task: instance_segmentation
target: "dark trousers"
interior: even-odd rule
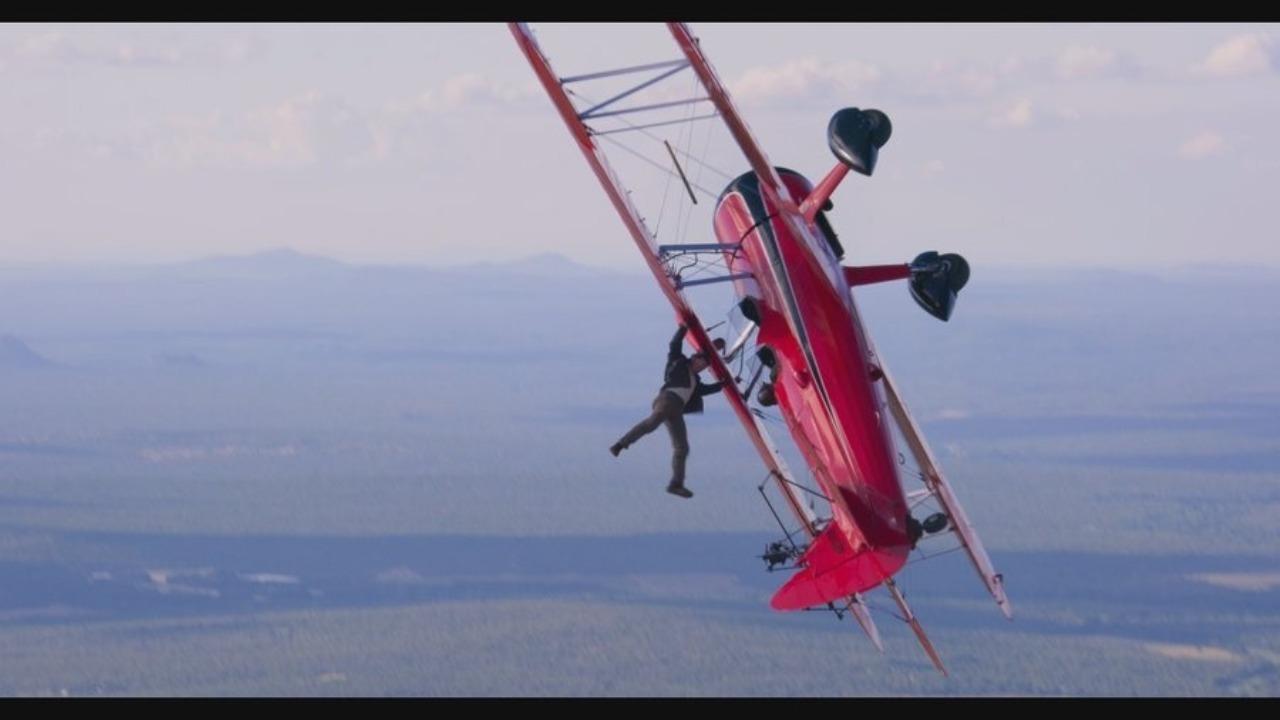
[[[625,448],[640,438],[656,430],[659,425],[665,424],[670,435],[673,449],[671,485],[683,486],[685,477],[685,465],[689,450],[686,427],[683,417],[683,403],[678,396],[663,389],[652,403],[652,413],[638,423],[619,440],[618,444]]]

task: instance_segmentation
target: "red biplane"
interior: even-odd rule
[[[773,165],[755,140],[687,25],[672,22],[668,27],[680,55],[675,59],[558,76],[526,24],[511,24],[513,34],[629,232],[696,349],[707,349],[716,378],[726,383],[724,394],[769,472],[759,490],[774,510],[766,486],[793,513],[799,526],[791,530],[775,510],[786,538],[767,547],[763,557],[770,569],[795,569],[770,603],[775,610],[828,609],[840,617],[851,613],[880,651],[884,649],[863,594],[883,585],[937,669],[946,671],[894,578],[909,560],[926,542],[948,538],[965,553],[1005,617],[1013,617],[1003,584],[863,326],[850,287],[892,280],[906,280],[913,298],[929,313],[946,321],[970,271],[960,255],[926,252],[907,264],[852,267],[842,265],[843,249],[826,216],[832,194],[851,169],[869,177],[892,130],[884,112],[845,107],[828,124],[828,143],[838,162],[815,187],[800,174]],[[696,206],[699,193],[712,198],[713,243],[660,243],[604,152],[605,140],[679,181],[679,200]],[[675,128],[709,120],[722,123],[748,169],[712,195],[688,169],[699,160],[687,134],[664,136]],[[689,294],[691,288],[721,283],[734,289],[733,307],[743,324],[735,341],[717,353]],[[766,411],[775,407],[811,472],[816,489],[797,483],[765,430]],[[664,151],[655,159],[616,141],[621,133],[639,133]],[[688,97],[654,92],[684,70],[695,76]],[[584,85],[625,79],[607,98],[589,99]],[[920,471],[909,475],[895,446],[895,432],[908,448]],[[903,479],[918,479],[920,488],[907,491]],[[813,498],[825,500],[826,513],[819,512]],[[922,509],[937,511],[917,520]],[[608,55],[601,45],[592,57]]]

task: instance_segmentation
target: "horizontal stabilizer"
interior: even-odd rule
[[[771,601],[772,608],[780,611],[797,610],[839,601],[853,594],[866,591],[879,585],[901,566],[905,558],[892,551],[855,550],[849,543],[842,529],[836,523],[827,527],[813,542],[798,562],[804,567],[777,591]]]

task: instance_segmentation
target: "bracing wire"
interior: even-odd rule
[[[736,176],[726,172],[708,163],[704,160],[693,156],[686,151],[677,151],[688,160],[717,174],[726,180],[731,180]],[[643,126],[632,123],[623,116],[610,116],[627,126],[629,130],[635,131],[658,143],[662,143],[662,138],[651,132]],[[565,87],[566,93],[579,98],[587,104],[595,104],[594,100],[582,93]],[[720,116],[718,111],[709,115],[703,116],[699,119],[708,119]],[[679,121],[681,125],[690,124],[696,119],[690,118]],[[597,134],[596,137],[609,137]]]

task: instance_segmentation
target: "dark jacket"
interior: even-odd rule
[[[687,332],[687,327],[681,326],[670,343],[662,390],[673,388],[688,388],[690,381],[690,359],[684,356],[682,352],[684,336]],[[694,392],[686,403],[683,409],[684,414],[703,412],[703,396],[716,393],[722,389],[723,383],[719,382],[708,384],[702,383],[695,374],[694,379],[697,383]]]

